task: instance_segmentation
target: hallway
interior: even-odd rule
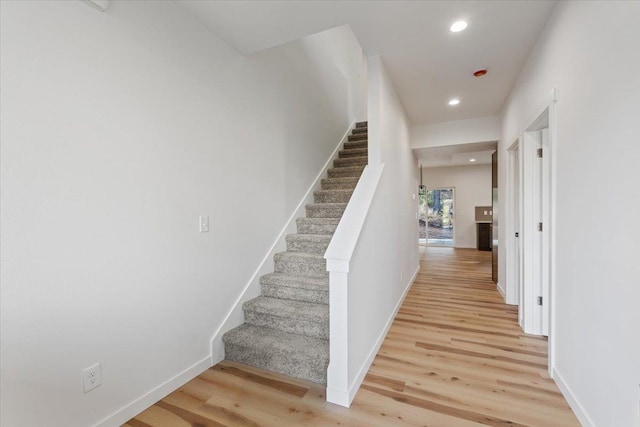
[[[505,305],[491,280],[491,253],[468,249],[421,247],[421,269],[351,407],[347,409],[325,402],[323,387],[225,361],[213,367],[127,423],[126,427],[207,426],[286,426],[309,425],[462,427],[483,425],[538,426],[579,426],[578,422],[547,372],[547,340],[524,335],[518,326],[516,307]]]

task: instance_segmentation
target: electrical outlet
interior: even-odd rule
[[[209,217],[207,216],[200,216],[199,219],[199,232],[209,232]]]
[[[86,393],[92,390],[101,385],[101,363],[97,363],[83,370],[82,372],[83,376],[83,382],[84,392]]]

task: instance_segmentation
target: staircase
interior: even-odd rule
[[[329,280],[324,254],[367,161],[367,122],[360,122],[352,132],[328,174],[328,178],[321,181],[321,190],[314,192],[314,203],[306,205],[306,217],[297,219],[297,233],[286,236],[287,251],[274,254],[275,272],[261,277],[261,296],[246,302],[243,306],[245,320],[244,324],[226,333],[223,337],[226,359],[325,385],[329,357]]]

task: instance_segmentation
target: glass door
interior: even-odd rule
[[[440,189],[429,189],[426,193],[426,207],[425,211],[426,217],[426,237],[428,245],[442,245],[453,246],[454,242],[454,188],[442,188]]]

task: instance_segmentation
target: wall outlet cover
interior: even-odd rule
[[[101,363],[96,363],[82,371],[84,392],[86,393],[92,390],[101,385]]]

